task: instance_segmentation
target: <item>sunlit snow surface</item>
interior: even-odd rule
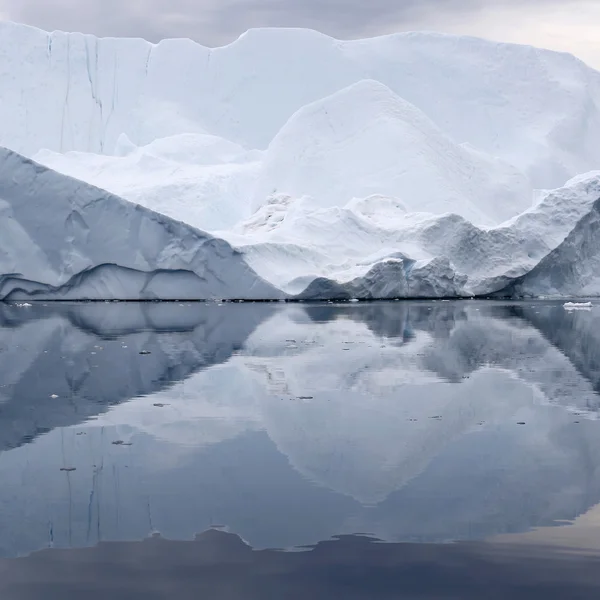
[[[0,22],[0,143],[12,150],[0,152],[0,209],[3,226],[0,242],[0,297],[23,301],[28,298],[158,299],[197,298],[358,298],[508,296],[599,296],[600,244],[596,239],[600,190],[600,74],[572,56],[534,48],[431,33],[410,33],[345,43],[304,29],[251,30],[226,47],[209,49],[187,40],[167,40],[155,46],[142,40],[100,39],[79,34],[47,33],[21,25]]]

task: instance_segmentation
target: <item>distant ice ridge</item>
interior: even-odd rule
[[[123,132],[139,147],[160,138],[189,133],[208,133],[251,148],[265,149],[294,112],[365,78],[379,81],[422,112],[457,143],[467,144],[491,156],[502,158],[525,173],[535,188],[556,188],[577,174],[598,168],[600,161],[600,74],[570,55],[528,47],[433,33],[405,33],[358,41],[339,41],[313,31],[298,29],[252,29],[228,46],[211,50],[188,40],[166,40],[154,45],[139,39],[102,39],[80,34],[51,33],[4,21],[0,25],[0,111],[0,143],[30,157],[40,149],[111,154]]]
[[[508,163],[455,143],[419,110],[376,81],[361,81],[295,112],[277,135],[264,154],[259,151],[248,152],[228,141],[205,134],[188,134],[161,139],[138,149],[125,136],[120,137],[117,157],[70,152],[63,155],[46,150],[36,153],[35,159],[63,173],[84,180],[150,208],[204,229],[228,229],[247,218],[282,195],[301,200],[306,209],[344,207],[350,200],[376,194],[400,199],[396,204],[403,212],[455,213],[480,224],[491,225],[510,218],[532,205],[533,189],[524,175]]]
[[[97,188],[57,173],[9,150],[0,149],[0,300],[42,299],[211,299],[226,298],[273,299],[283,296],[278,290],[261,279],[245,262],[242,256],[226,242],[192,227],[126,201]]]

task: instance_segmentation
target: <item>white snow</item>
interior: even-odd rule
[[[400,34],[344,43],[312,31],[296,29],[253,29],[228,46],[209,50],[188,40],[167,40],[155,46],[142,40],[100,39],[79,34],[48,33],[13,23],[0,23],[0,143],[60,172],[191,226],[166,226],[150,233],[125,232],[130,225],[116,213],[152,214],[111,196],[98,223],[69,216],[61,189],[76,203],[92,189],[31,165],[16,194],[34,196],[45,228],[57,228],[53,235],[33,234],[23,225],[29,214],[3,224],[0,261],[3,290],[12,289],[15,271],[22,287],[40,292],[38,283],[62,287],[67,297],[165,297],[214,297],[275,298],[288,294],[308,298],[470,297],[474,295],[551,296],[600,296],[600,243],[594,239],[600,190],[600,82],[600,74],[572,56],[534,48],[431,33]],[[211,252],[192,257],[187,237],[199,235],[217,246],[245,275],[222,282],[220,273],[207,266],[211,278],[197,282]],[[0,188],[17,189],[9,166],[0,173]],[[53,181],[51,195],[39,187],[38,174]],[[32,165],[12,154],[10,160]]]
[[[251,215],[248,194],[258,178],[262,153],[258,151],[247,151],[232,142],[206,134],[182,134],[157,140],[143,147],[136,147],[124,135],[118,140],[117,157],[72,151],[64,154],[43,150],[35,154],[34,159],[54,169],[102,188],[149,208],[206,230],[228,228]]]

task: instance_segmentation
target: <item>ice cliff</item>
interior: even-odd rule
[[[0,23],[0,143],[53,170],[46,170],[12,153],[2,153],[0,188],[15,218],[2,221],[1,296],[15,298],[35,292],[38,297],[91,298],[352,298],[600,295],[594,232],[600,188],[600,74],[572,56],[534,48],[431,33],[400,34],[345,43],[305,29],[251,30],[226,47],[209,49],[188,40],[168,40],[155,45],[141,40],[96,38],[82,34],[48,33],[13,23]]]
[[[254,148],[265,149],[292,114],[304,106],[364,79],[375,79],[418,108],[459,143],[467,143],[493,156],[499,156],[529,173],[536,187],[558,187],[572,176],[597,167],[600,156],[597,140],[600,133],[599,74],[572,56],[528,47],[432,33],[397,34],[368,40],[342,42],[312,31],[299,29],[252,29],[228,46],[210,49],[187,40],[166,40],[156,45],[137,39],[101,39],[81,34],[49,33],[22,25],[4,22],[0,24],[0,114],[3,123],[0,144],[29,155],[42,148],[63,152],[73,150],[112,154],[120,134],[125,133],[137,146],[180,133],[209,133]]]

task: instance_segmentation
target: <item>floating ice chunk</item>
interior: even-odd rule
[[[575,302],[567,302],[562,306],[567,310],[590,310],[592,306],[592,302],[583,302],[579,303]]]

